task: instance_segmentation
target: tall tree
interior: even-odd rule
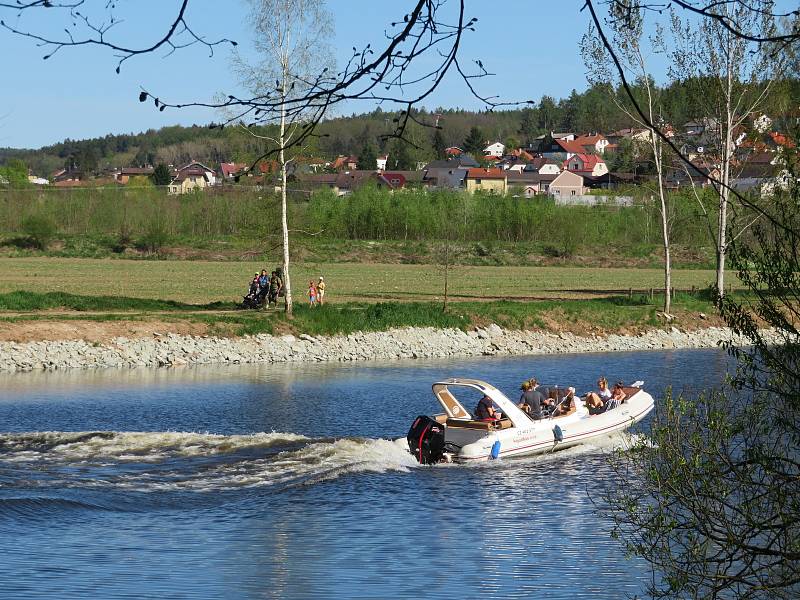
[[[445,151],[447,147],[444,137],[440,128],[436,128],[433,133],[431,145],[433,150],[435,160],[436,159],[443,159],[445,156]]]
[[[665,187],[665,173],[663,144],[654,124],[665,123],[663,109],[660,104],[659,91],[650,73],[642,47],[645,24],[643,9],[637,6],[627,6],[623,8],[617,4],[611,4],[608,22],[613,35],[612,43],[617,50],[616,56],[620,66],[628,72],[630,78],[636,82],[646,119],[637,114],[633,107],[613,94],[608,94],[616,104],[619,110],[626,114],[630,120],[646,130],[656,176],[655,185],[660,216],[664,265],[664,313],[667,319],[671,319],[671,248],[670,244],[671,226],[671,212]],[[618,77],[611,60],[593,28],[583,39],[582,47],[583,57],[593,89],[603,88],[610,90]],[[656,24],[652,34],[644,40],[647,50],[662,55],[666,54],[662,29]]]
[[[753,0],[753,2],[720,2],[714,11],[720,18],[697,20],[682,19],[673,10],[672,17],[672,31],[677,44],[673,54],[671,73],[674,78],[695,83],[693,95],[703,100],[699,113],[694,118],[704,124],[703,143],[719,169],[718,199],[716,228],[712,230],[716,248],[716,287],[720,296],[724,295],[724,283],[726,254],[730,244],[728,216],[731,200],[732,168],[735,163],[736,133],[765,102],[774,82],[782,71],[785,54],[779,45],[768,43],[756,43],[742,36],[753,39],[764,38],[774,35],[777,31],[772,0]],[[703,209],[710,218],[714,214],[703,206]]]
[[[374,171],[377,167],[377,160],[378,152],[373,140],[365,140],[359,152],[358,157],[357,168],[360,170],[369,170]]]
[[[151,177],[154,185],[159,186],[165,186],[170,184],[172,177],[169,167],[162,162],[157,164]]]
[[[313,92],[315,79],[326,66],[330,54],[327,50],[331,32],[330,25],[332,18],[326,9],[324,0],[248,0],[251,9],[256,49],[261,58],[256,64],[250,63],[237,53],[234,59],[237,70],[243,82],[254,94],[275,98],[275,110],[270,115],[270,124],[278,126],[276,135],[266,135],[261,127],[240,125],[252,136],[265,141],[276,148],[280,172],[282,245],[283,249],[283,284],[286,314],[292,314],[292,292],[290,274],[290,254],[287,209],[287,166],[291,160],[286,149],[293,146],[306,125],[307,114],[302,105],[298,108],[296,104],[297,98]]]
[[[795,599],[800,591],[800,464],[797,453],[800,442],[800,259],[800,191],[797,152],[793,151],[787,165],[789,191],[781,190],[764,205],[761,218],[753,224],[748,235],[737,237],[730,245],[730,261],[750,292],[742,300],[730,294],[718,300],[723,318],[734,331],[743,335],[749,348],[728,347],[738,363],[730,385],[697,398],[668,396],[655,412],[648,436],[612,458],[619,481],[602,505],[615,523],[615,532],[631,553],[641,556],[653,566],[655,574],[647,588],[653,598],[705,598],[740,600]]]
[[[485,147],[486,143],[483,132],[476,125],[470,128],[469,133],[463,144],[463,150],[467,153],[474,156],[482,156],[483,148]]]

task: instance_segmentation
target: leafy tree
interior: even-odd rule
[[[374,143],[370,140],[366,140],[358,155],[357,169],[362,170],[376,170],[377,160],[377,150]]]
[[[151,177],[153,184],[157,186],[164,186],[169,185],[172,179],[172,175],[168,166],[162,162],[157,164]]]
[[[326,65],[329,55],[327,41],[331,35],[331,15],[327,12],[324,0],[249,0],[255,37],[255,47],[262,60],[253,65],[238,54],[234,55],[235,64],[243,83],[258,97],[277,97],[276,106],[260,118],[262,122],[253,127],[242,126],[252,137],[266,143],[266,151],[262,148],[259,156],[275,153],[280,166],[281,222],[283,260],[282,275],[286,314],[292,315],[292,294],[289,264],[290,259],[287,197],[288,163],[293,159],[287,149],[293,147],[301,139],[309,117],[313,118],[314,109],[298,107],[292,104],[313,90],[318,90],[315,80]],[[270,128],[278,131],[262,131]]]
[[[552,97],[546,95],[541,98],[537,112],[539,129],[548,132],[553,131],[557,126],[560,121],[564,120],[559,114],[559,109],[555,101]]]
[[[518,132],[522,138],[523,143],[529,145],[538,134],[540,130],[538,122],[538,117],[537,110],[533,108],[526,108],[521,111],[521,117]]]
[[[790,190],[776,194],[762,209],[761,218],[752,225],[752,234],[736,238],[730,248],[729,259],[749,291],[749,295],[717,297],[722,316],[733,331],[743,335],[750,349],[728,345],[729,352],[737,359],[737,369],[729,386],[697,398],[668,396],[655,413],[648,438],[640,440],[628,451],[613,457],[619,482],[603,505],[616,524],[615,531],[631,552],[645,558],[658,573],[647,590],[655,598],[778,599],[796,598],[800,584],[800,463],[796,452],[800,442],[800,273],[800,188],[797,184],[798,155],[793,151],[788,167]]]
[[[25,163],[18,159],[12,159],[7,162],[6,166],[0,167],[0,178],[4,179],[11,186],[15,188],[24,187],[29,185],[28,176],[28,169]]]
[[[389,154],[387,169],[408,170],[414,170],[416,167],[416,161],[411,150],[409,142],[399,139],[395,139],[390,146],[388,156]]]
[[[463,144],[463,149],[466,153],[474,156],[478,156],[482,155],[483,148],[485,147],[485,138],[483,132],[476,125],[470,128],[469,133]]]
[[[437,128],[434,132],[431,143],[435,159],[441,159],[445,157],[445,151],[447,147],[444,137],[442,133],[441,129]]]

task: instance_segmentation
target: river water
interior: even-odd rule
[[[650,572],[640,560],[625,557],[593,503],[612,477],[603,453],[625,442],[622,437],[544,457],[502,460],[481,465],[418,467],[400,442],[415,415],[439,411],[429,384],[447,376],[484,378],[510,394],[528,377],[589,390],[599,374],[629,382],[640,378],[658,401],[666,387],[694,392],[720,383],[729,363],[723,352],[707,350],[337,365],[258,366],[25,374],[0,377],[0,594],[4,598],[570,598],[618,598],[639,593]]]

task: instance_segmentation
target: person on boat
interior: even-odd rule
[[[624,403],[626,401],[627,395],[624,390],[624,385],[622,381],[619,381],[615,383],[612,393],[611,400],[617,405]]]
[[[600,377],[597,382],[598,390],[590,392],[585,396],[585,402],[590,414],[598,414],[604,411],[607,402],[611,400],[612,394],[611,390],[608,387],[608,380],[604,377]]]
[[[494,421],[497,419],[492,400],[486,395],[484,395],[479,402],[475,410],[475,420],[484,421]]]
[[[571,412],[575,398],[575,387],[568,387],[566,395],[563,398],[556,406],[553,412],[553,416],[558,416],[565,415]]]
[[[543,395],[538,389],[538,382],[534,377],[521,385],[522,394],[518,406],[524,410],[532,420],[540,420],[543,418],[542,407],[547,402]]]

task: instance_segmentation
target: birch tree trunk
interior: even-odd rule
[[[287,91],[288,67],[288,60],[284,59],[282,67],[283,76],[281,83],[281,90],[282,98],[280,122],[279,141],[280,146],[279,159],[281,174],[281,217],[283,248],[283,281],[285,297],[285,311],[287,315],[292,315],[292,299],[290,275],[289,269],[290,265],[287,208],[287,163],[285,155],[286,137],[286,109],[285,102]]]

